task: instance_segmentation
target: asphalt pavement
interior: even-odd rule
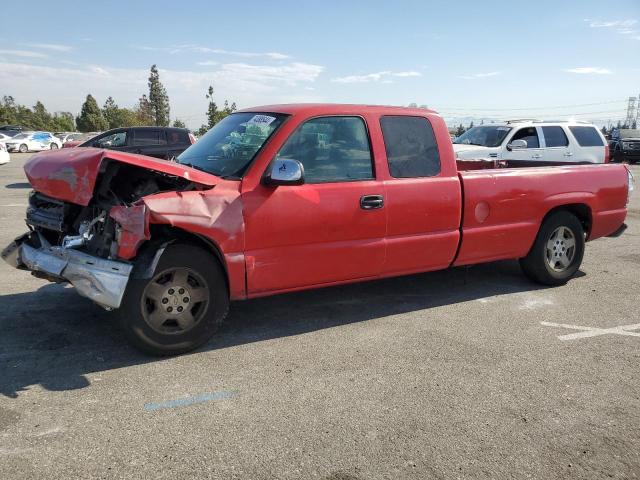
[[[207,346],[192,354],[166,359],[149,358],[130,348],[116,327],[113,315],[75,294],[72,288],[48,283],[0,263],[0,479],[138,478],[161,479],[324,479],[329,480],[491,478],[501,479],[640,478],[640,190],[640,168],[634,167],[639,184],[629,210],[628,230],[622,237],[589,242],[579,276],[560,288],[543,288],[522,277],[517,262],[503,262],[234,303],[224,329]],[[0,246],[25,231],[24,213],[30,188],[21,169],[28,154],[13,154],[11,164],[0,166]]]

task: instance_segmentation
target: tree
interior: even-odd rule
[[[75,131],[76,127],[74,118],[72,113],[68,112],[56,112],[53,117],[53,128],[49,130],[57,131],[61,131],[70,132]]]
[[[179,119],[175,119],[172,126],[176,128],[186,128],[186,124],[181,120]]]
[[[474,127],[474,123],[473,120],[472,120],[469,125],[468,129],[470,129]]]
[[[606,136],[608,134],[607,127],[605,126],[603,126],[601,130],[602,134]]]
[[[143,94],[140,98],[138,104],[135,109],[136,120],[139,125],[147,126],[155,124],[153,116],[152,108],[151,104],[146,95]]]
[[[632,129],[636,129],[637,127],[637,123],[635,119],[632,123],[631,127]]]
[[[237,108],[235,102],[229,104],[228,100],[225,100],[223,109],[221,111],[214,100],[214,88],[210,85],[205,96],[209,101],[207,112],[207,124],[201,126],[199,130],[196,133],[200,136],[204,134],[216,124],[224,118],[235,111]]]
[[[79,130],[83,132],[100,131],[108,129],[108,124],[103,115],[94,97],[90,94],[88,94],[85,101],[82,106],[80,114],[76,119],[76,123]]]
[[[159,73],[155,64],[151,66],[150,75],[148,80],[149,92],[149,102],[151,106],[151,113],[153,120],[155,126],[169,126],[169,116],[170,112],[169,99],[166,90],[160,81]]]
[[[460,124],[457,129],[456,132],[456,136],[459,136],[465,133],[465,129],[463,125],[461,124]]]
[[[120,127],[119,120],[119,108],[114,99],[110,95],[106,100],[102,110],[103,115],[108,124],[109,129]]]

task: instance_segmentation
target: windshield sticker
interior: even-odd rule
[[[264,126],[271,124],[277,118],[272,116],[264,115],[255,115],[246,123],[249,124],[253,124],[266,125]]]

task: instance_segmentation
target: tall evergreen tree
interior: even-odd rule
[[[148,80],[149,92],[149,102],[151,106],[152,115],[155,126],[168,126],[170,113],[169,98],[165,88],[160,81],[158,69],[155,64],[151,66],[150,75]]]
[[[88,94],[85,101],[82,106],[80,114],[76,119],[77,128],[82,132],[100,131],[108,129],[108,124],[103,115],[94,97],[90,94]]]
[[[114,99],[110,95],[106,100],[103,107],[102,112],[104,117],[108,124],[109,129],[120,127],[119,120],[119,108]]]
[[[186,128],[186,124],[181,120],[179,119],[175,119],[172,125],[173,127],[178,128]]]
[[[152,106],[147,96],[143,94],[140,98],[135,110],[137,121],[139,125],[147,126],[155,124],[153,114]]]

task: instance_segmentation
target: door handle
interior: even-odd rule
[[[533,154],[531,158],[533,159],[537,159],[541,158],[541,154]]]
[[[378,209],[384,207],[384,200],[382,195],[365,195],[360,198],[360,205],[361,209],[365,210]]]
[[[566,157],[570,157],[573,156],[573,153],[571,152],[568,152],[564,153],[565,158]]]

